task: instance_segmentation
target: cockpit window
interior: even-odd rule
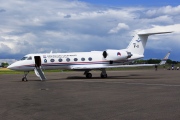
[[[25,60],[29,57],[27,57],[26,56],[21,59],[21,60]]]
[[[29,56],[25,56],[20,60],[32,60],[32,57],[31,56],[27,57]]]
[[[26,59],[28,60],[32,60],[32,57],[31,56]]]

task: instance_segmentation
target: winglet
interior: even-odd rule
[[[159,64],[160,65],[161,65],[165,64],[168,58],[169,58],[170,52],[168,52],[166,56],[163,58]]]

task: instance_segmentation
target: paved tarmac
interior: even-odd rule
[[[96,71],[92,72],[94,78],[90,79],[86,79],[82,72],[72,72],[46,73],[47,81],[42,82],[33,74],[28,75],[29,82],[21,82],[22,75],[20,74],[0,75],[0,120],[180,120],[180,71],[176,71],[160,70],[156,71],[152,70],[128,70],[126,71],[107,71],[109,77],[106,79],[100,79],[100,71]]]

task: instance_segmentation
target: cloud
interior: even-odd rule
[[[0,13],[5,12],[7,11],[3,9],[0,9]]]
[[[180,24],[175,24],[171,25],[164,26],[156,25],[151,25],[153,26],[149,29],[144,29],[142,30],[138,29],[138,31],[142,31],[143,33],[143,31],[150,32],[173,32],[175,34],[180,34]]]
[[[71,15],[67,15],[65,16],[63,17],[65,18],[71,18]]]
[[[158,8],[152,9],[147,11],[146,14],[149,16],[154,16],[165,15],[169,14],[167,15],[179,15],[180,13],[180,5],[175,7],[170,6],[166,6]]]
[[[148,41],[147,49],[158,49],[159,44],[160,45],[165,48],[172,48],[172,50],[177,51],[179,43],[179,24],[180,17],[179,10],[180,6],[176,6],[174,7],[170,6],[154,7],[122,7],[124,6],[114,7],[104,6],[98,5],[98,6],[84,2],[69,0],[37,1],[29,1],[18,0],[14,1],[2,1],[0,5],[0,16],[1,14],[0,25],[0,47],[1,53],[7,56],[0,56],[0,58],[6,57],[15,58],[21,58],[24,54],[35,53],[50,52],[51,50],[54,52],[69,52],[98,50],[113,49],[117,49],[126,48],[132,38],[134,32],[141,30],[152,28],[152,30],[176,30],[177,32],[173,33],[173,36],[170,35],[150,37],[150,42]],[[159,41],[158,44],[152,43],[156,41],[151,41],[151,39],[155,40],[157,37]],[[165,42],[164,39],[172,39]],[[174,56],[178,59],[180,58]]]
[[[0,51],[1,55],[3,53],[9,52],[11,50],[6,44],[0,43]]]
[[[129,26],[124,23],[119,23],[116,27],[111,29],[108,33],[117,33],[121,30],[128,30],[129,28]]]

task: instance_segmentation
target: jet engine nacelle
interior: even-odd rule
[[[107,60],[125,60],[131,57],[133,55],[131,53],[123,50],[107,50],[103,52],[103,57]]]

